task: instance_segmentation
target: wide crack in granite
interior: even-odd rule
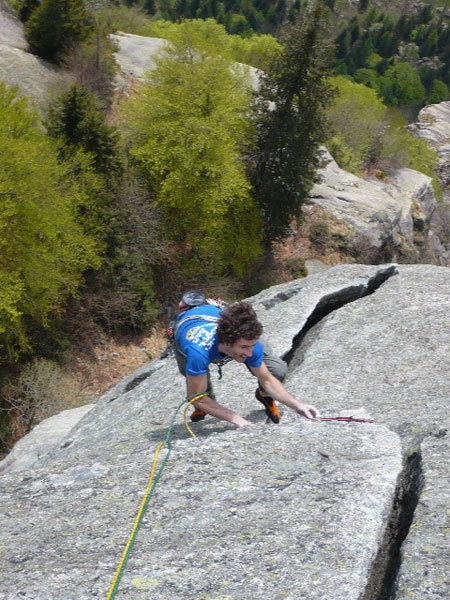
[[[290,363],[300,346],[307,333],[316,325],[331,313],[347,304],[356,300],[372,294],[391,277],[398,273],[396,265],[392,265],[385,269],[378,271],[374,276],[369,278],[367,284],[349,285],[332,294],[326,295],[319,301],[314,309],[309,316],[305,324],[301,330],[295,337],[291,349],[282,357],[289,363]],[[282,301],[289,298],[279,298],[278,301]],[[266,308],[270,308],[265,302],[264,304]]]
[[[360,600],[395,600],[397,579],[402,560],[401,549],[403,543],[407,537],[413,520],[415,510],[419,500],[424,484],[422,468],[422,459],[420,451],[415,451],[406,459],[403,470],[399,478],[396,494],[391,513],[380,548],[375,559],[365,592]]]

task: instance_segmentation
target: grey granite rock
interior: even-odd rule
[[[67,434],[79,421],[86,413],[94,407],[94,403],[71,409],[65,410],[51,417],[46,419],[34,427],[32,431],[17,442],[11,452],[0,463],[0,472],[17,472],[27,469],[40,460],[51,450],[60,443]]]
[[[0,81],[11,87],[17,87],[19,95],[27,97],[31,105],[40,110],[45,109],[52,97],[57,94],[70,79],[66,73],[47,62],[42,60],[28,52],[28,44],[25,38],[23,26],[16,13],[4,0],[0,0]]]
[[[327,152],[325,153],[326,165],[320,172],[321,182],[316,184],[310,192],[310,204],[319,206],[333,215],[337,220],[349,223],[354,229],[353,243],[358,251],[370,258],[370,262],[382,262],[403,259],[406,255],[410,262],[431,262],[437,264],[447,264],[446,251],[433,227],[433,216],[439,206],[435,197],[431,178],[417,171],[405,168],[394,171],[386,181],[381,181],[375,178],[362,178],[342,170]],[[423,261],[423,256],[427,256],[428,260]]]
[[[172,416],[176,413],[169,440],[172,448],[166,464],[167,444],[158,458],[157,468],[164,467],[152,494],[117,589],[117,599],[269,599],[398,600],[448,597],[448,476],[447,402],[449,395],[449,301],[450,271],[442,267],[382,265],[378,266],[342,265],[303,279],[269,289],[250,298],[276,351],[291,361],[286,386],[299,398],[316,403],[324,417],[342,415],[376,419],[376,423],[308,422],[286,408],[280,426],[269,424],[253,396],[255,381],[242,365],[226,364],[222,381],[213,378],[219,400],[252,420],[255,426],[241,431],[212,418],[192,425],[193,439],[183,423],[184,382],[172,357],[151,362],[110,390],[50,452],[26,471],[0,475],[1,543],[0,599],[82,600],[106,596],[143,499],[155,451],[166,438]]]
[[[120,33],[110,36],[117,46],[117,51],[115,54],[116,59],[120,67],[122,74],[138,79],[143,79],[146,72],[147,72],[155,66],[155,58],[160,55],[167,42],[159,38],[152,38],[119,32]]]
[[[437,172],[443,189],[443,197],[438,211],[435,211],[432,217],[432,231],[443,230],[448,232],[448,224],[450,212],[450,101],[446,101],[439,104],[429,105],[423,108],[420,112],[418,116],[417,122],[408,126],[409,131],[414,135],[425,140],[431,148],[435,149],[439,157]],[[446,236],[447,244],[445,256],[447,266],[450,261],[450,248],[448,242],[448,236]],[[433,239],[430,241],[434,244],[437,241]],[[443,255],[442,250],[437,253]]]
[[[449,598],[450,588],[448,570],[443,570],[443,566],[450,565],[450,500],[449,455],[448,420],[434,434],[424,441],[421,447],[421,466],[420,495],[410,531],[402,550],[402,560],[396,600],[443,600]]]
[[[15,10],[4,0],[0,0],[0,30],[1,34],[0,41],[0,47],[7,46],[18,48],[18,49],[27,50],[28,46],[24,33],[22,25]]]

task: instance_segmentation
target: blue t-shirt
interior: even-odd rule
[[[178,315],[174,325],[176,336],[177,344],[186,357],[186,374],[194,376],[207,373],[209,364],[226,356],[219,352],[216,332],[217,328],[217,322],[221,309],[212,305],[208,304],[193,308]],[[259,367],[263,361],[263,347],[259,340],[253,349],[252,355],[245,360],[245,364],[250,367]]]

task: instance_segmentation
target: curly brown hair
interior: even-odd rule
[[[263,330],[263,326],[258,320],[255,312],[251,305],[245,302],[238,302],[231,305],[224,311],[220,315],[217,330],[217,336],[219,343],[232,345],[242,338],[246,340],[251,340],[258,339],[262,334]]]

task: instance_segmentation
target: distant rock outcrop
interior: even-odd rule
[[[381,181],[374,177],[368,178],[358,177],[341,169],[327,152],[325,158],[327,165],[320,172],[321,182],[314,186],[310,194],[310,204],[319,206],[326,211],[332,213],[336,219],[349,223],[354,228],[353,244],[358,255],[369,263],[399,261],[412,263],[421,262],[446,265],[450,263],[450,255],[432,226],[434,215],[438,207],[433,188],[431,178],[417,171],[405,168],[394,171],[387,180]]]
[[[411,133],[427,141],[429,145],[437,151],[440,157],[439,169],[441,180],[450,200],[450,101],[446,101],[439,104],[427,106],[420,111],[417,122],[407,128]]]
[[[28,44],[25,38],[23,27],[16,13],[4,0],[0,0],[0,80],[8,85],[17,87],[20,96],[25,96],[40,110],[45,110],[53,94],[57,93],[69,78],[68,74],[47,62],[42,60],[28,52]]]
[[[300,280],[270,288],[249,299],[258,314],[275,351],[290,361],[286,386],[300,399],[317,405],[323,417],[349,416],[374,419],[376,423],[331,421],[309,422],[285,408],[280,426],[269,423],[254,398],[255,380],[242,365],[228,363],[219,382],[212,371],[218,399],[256,424],[243,431],[209,417],[192,426],[195,438],[186,430],[181,412],[174,418],[185,394],[185,385],[173,357],[153,361],[110,390],[52,450],[25,471],[0,474],[1,564],[0,599],[88,600],[106,597],[140,506],[157,444],[165,440],[171,419],[175,418],[171,434],[172,452],[152,496],[121,579],[117,597],[129,600],[205,598],[240,600],[298,599],[311,600],[443,600],[450,596],[448,573],[450,543],[448,457],[448,402],[450,395],[450,269],[431,265],[342,265]]]

